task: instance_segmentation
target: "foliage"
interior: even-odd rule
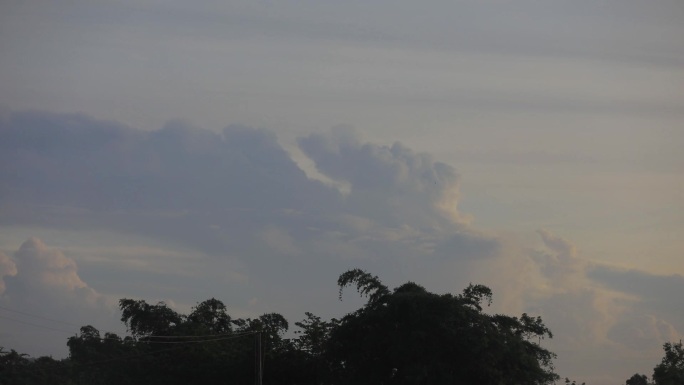
[[[281,314],[267,313],[255,318],[233,319],[222,302],[214,298],[198,303],[188,315],[178,313],[162,302],[150,304],[143,300],[120,299],[121,320],[131,335],[123,338],[113,333],[102,333],[91,325],[81,327],[79,334],[68,339],[69,358],[58,361],[48,357],[30,359],[14,351],[0,350],[0,385],[29,384],[92,385],[127,384],[254,384],[258,363],[263,362],[263,383],[292,385],[345,384],[549,384],[559,377],[553,371],[552,361],[555,356],[540,345],[542,339],[553,337],[540,318],[524,314],[519,317],[486,314],[482,309],[492,302],[492,291],[483,285],[470,285],[459,295],[436,295],[411,281],[391,291],[377,277],[356,268],[339,276],[340,300],[344,287],[355,286],[359,294],[369,299],[364,306],[340,319],[325,320],[308,311],[303,320],[296,322],[295,338],[285,338],[290,324]]]
[[[679,385],[684,384],[684,348],[681,341],[677,343],[665,343],[663,347],[665,354],[660,364],[657,365],[654,369],[653,378],[655,385]]]
[[[461,295],[454,296],[450,294],[438,295],[429,292],[419,285],[409,282],[391,292],[374,276],[357,269],[344,273],[339,280],[340,289],[355,283],[360,294],[369,296],[369,301],[364,307],[344,317],[333,330],[325,351],[332,371],[331,383],[353,384],[549,384],[559,378],[553,371],[552,360],[555,355],[540,346],[537,341],[552,335],[539,318],[534,318],[524,314],[519,318],[502,315],[488,315],[482,311],[482,306],[491,302],[491,291],[483,285],[469,285]]]
[[[54,359],[50,357],[42,357],[35,359],[30,358],[25,354],[21,354],[12,349],[7,352],[0,346],[0,385],[45,385],[49,384],[60,385],[72,385],[69,362],[64,360],[60,361]]]
[[[636,373],[626,381],[625,385],[650,385],[650,383],[646,375]]]
[[[566,385],[577,385],[576,381],[574,380],[570,380],[570,379],[566,377],[564,381]],[[584,381],[581,385],[585,385]]]

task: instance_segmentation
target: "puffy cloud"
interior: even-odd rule
[[[612,266],[595,264],[588,269],[587,276],[593,281],[609,290],[617,291],[629,296],[633,304],[628,315],[622,318],[611,336],[633,346],[640,345],[644,349],[648,348],[657,349],[665,342],[681,339],[684,328],[684,302],[680,294],[684,289],[684,277],[678,274],[668,275],[660,275],[634,269],[625,269]]]
[[[678,341],[682,339],[682,335],[673,324],[653,314],[649,314],[645,312],[641,312],[637,309],[634,309],[628,313],[622,315],[608,334],[608,338],[621,344],[634,352],[635,355],[643,356],[660,354],[662,345],[666,342]]]
[[[103,288],[108,296],[145,295],[157,299],[165,292],[186,305],[224,291],[234,308],[244,310],[242,293],[249,292],[266,311],[279,311],[294,318],[314,308],[335,317],[329,300],[336,298],[334,283],[338,274],[355,266],[379,272],[389,284],[410,279],[433,280],[433,271],[441,271],[448,291],[460,291],[471,279],[472,266],[455,266],[458,261],[495,260],[502,253],[499,238],[472,227],[458,211],[459,180],[455,169],[397,143],[390,146],[364,142],[356,134],[339,131],[301,138],[300,147],[324,176],[349,184],[349,194],[340,193],[336,188],[309,177],[296,165],[271,131],[235,125],[218,132],[200,129],[182,121],[172,121],[157,131],[143,131],[81,115],[10,111],[0,125],[0,225],[68,231],[78,240],[66,255],[48,248],[36,239],[26,242],[15,256],[18,275],[4,278],[7,285],[4,301],[43,304],[46,298],[60,298],[52,303],[88,303],[104,300],[79,275],[71,251],[80,249],[77,260],[91,283]],[[87,235],[94,232],[144,240],[139,245],[165,250],[160,256],[146,259],[145,247],[138,256],[86,254],[82,245],[98,245]],[[179,260],[168,250],[186,251],[194,257]],[[417,276],[406,277],[404,269],[415,271]],[[159,269],[145,265],[153,260]]]
[[[114,322],[112,303],[80,278],[75,260],[65,255],[61,251],[49,248],[38,238],[31,237],[13,254],[13,258],[7,258],[2,265],[15,266],[10,275],[5,277],[5,290],[0,296],[0,304],[3,308],[0,320],[0,339],[14,349],[31,354],[48,354],[60,357],[65,355],[67,337],[77,333],[79,325],[92,324],[105,329],[119,331],[120,327]]]
[[[5,286],[4,277],[7,276],[13,276],[17,274],[17,270],[16,265],[12,259],[7,255],[1,252],[0,253],[0,295],[2,295],[5,290]]]
[[[22,244],[18,251],[14,252],[14,263],[16,268],[11,277],[7,278],[5,298],[13,302],[30,298],[36,299],[41,298],[71,298],[88,303],[93,304],[104,299],[95,290],[91,288],[79,277],[76,262],[58,250],[48,248],[39,238],[31,237]]]
[[[100,228],[161,238],[168,242],[183,243],[211,254],[245,254],[253,252],[253,244],[262,244],[265,234],[271,246],[286,233],[273,229],[287,229],[287,250],[320,255],[339,249],[357,256],[415,255],[457,259],[489,257],[498,253],[498,240],[472,229],[457,209],[459,189],[457,172],[450,166],[434,161],[429,154],[416,153],[398,143],[388,146],[362,142],[354,132],[341,130],[300,138],[300,146],[323,175],[349,183],[350,191],[346,197],[333,187],[307,177],[269,131],[234,125],[218,133],[193,127],[182,121],[172,121],[160,130],[147,132],[81,115],[34,112],[10,112],[0,126],[0,180],[0,211],[5,224],[15,225],[19,223],[76,228]],[[399,250],[392,250],[387,243],[399,240],[402,246]]]
[[[581,380],[593,383],[609,383],[606,367],[594,364],[602,357],[609,357],[616,362],[629,363],[629,367],[620,375],[625,378],[636,371],[649,372],[662,354],[661,346],[664,342],[679,340],[684,326],[682,322],[680,291],[684,282],[679,275],[660,276],[632,269],[624,269],[604,264],[598,264],[581,255],[573,243],[546,230],[538,230],[545,249],[531,251],[529,260],[536,269],[527,269],[527,279],[518,282],[525,287],[519,290],[524,300],[524,310],[534,314],[540,314],[556,336],[549,343],[551,350],[559,354],[559,370],[561,375],[586,374]],[[525,259],[518,257],[522,265]]]
[[[358,134],[348,128],[338,128],[327,134],[313,134],[299,139],[300,149],[312,159],[320,172],[333,179],[348,182],[352,188],[348,197],[351,206],[359,212],[371,213],[385,224],[395,226],[406,223],[418,224],[425,227],[441,227],[448,223],[461,220],[457,208],[459,192],[459,177],[453,167],[436,161],[428,154],[416,153],[399,143],[388,146],[362,142]]]
[[[551,252],[539,252],[533,253],[533,258],[536,262],[543,276],[552,284],[555,289],[564,290],[581,285],[585,274],[586,261],[578,257],[576,246],[567,240],[557,236],[545,229],[541,229],[537,231],[546,247]]]

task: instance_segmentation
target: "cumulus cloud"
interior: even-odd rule
[[[16,265],[12,259],[7,255],[1,252],[0,253],[0,295],[4,294],[5,288],[4,276],[13,276],[17,274],[17,270]]]
[[[555,288],[563,290],[580,285],[585,276],[584,272],[586,261],[578,257],[577,250],[574,244],[565,239],[558,236],[545,229],[541,229],[537,231],[549,253],[543,251],[534,253],[533,256],[543,276],[552,283]]]
[[[665,342],[681,339],[684,331],[684,302],[680,295],[684,288],[684,277],[678,274],[668,275],[660,275],[634,269],[627,269],[611,266],[594,264],[587,270],[587,276],[595,282],[608,290],[618,291],[629,296],[633,304],[630,314],[622,319],[614,332],[614,338],[625,337],[623,341],[628,341],[632,344],[638,343],[645,347],[657,349]]]
[[[327,134],[313,134],[299,139],[300,149],[312,159],[320,172],[333,179],[350,183],[351,189],[348,199],[359,212],[371,213],[384,223],[394,226],[405,223],[416,223],[428,227],[438,227],[445,224],[438,219],[445,219],[450,222],[462,219],[458,213],[457,208],[459,193],[459,178],[454,168],[446,164],[434,160],[429,154],[417,153],[397,142],[390,146],[362,142],[359,135],[350,128],[338,128]]]
[[[545,248],[538,250],[532,250],[528,253],[533,269],[527,269],[527,279],[518,282],[525,287],[518,290],[521,294],[526,311],[541,315],[546,323],[556,334],[549,346],[562,357],[561,374],[583,371],[588,376],[581,381],[594,382],[605,382],[605,369],[593,365],[599,355],[634,363],[627,371],[647,372],[662,354],[661,346],[665,342],[681,339],[680,330],[684,330],[680,308],[681,300],[678,296],[684,282],[680,276],[660,276],[632,269],[625,269],[594,262],[589,258],[580,254],[573,243],[543,228],[537,232]],[[623,373],[626,379],[629,373]]]
[[[429,154],[417,153],[398,143],[388,146],[365,142],[353,131],[339,130],[300,138],[299,145],[324,176],[349,183],[350,192],[345,196],[333,187],[307,177],[278,142],[272,131],[234,125],[218,133],[194,127],[183,121],[171,121],[160,130],[148,132],[82,115],[35,112],[11,112],[0,125],[0,178],[0,209],[4,224],[20,223],[79,228],[103,228],[161,238],[169,242],[181,242],[211,254],[248,253],[266,237],[272,250],[289,250],[290,255],[315,252],[320,255],[323,241],[329,250],[341,250],[375,258],[391,253],[384,249],[390,241],[401,241],[400,255],[433,256],[441,258],[478,258],[492,256],[498,252],[498,240],[473,229],[458,211],[459,179],[454,167],[435,161]],[[277,240],[282,247],[273,246]]]
[[[79,277],[76,261],[58,250],[47,247],[39,238],[31,237],[23,243],[11,258],[2,258],[3,266],[14,266],[4,278],[4,292],[0,293],[0,304],[2,308],[0,315],[0,342],[15,349],[32,354],[50,354],[60,357],[66,354],[66,338],[77,333],[79,325],[92,324],[107,330],[119,330],[113,318],[113,305],[104,294],[103,296]]]
[[[0,126],[0,225],[51,228],[83,234],[83,230],[137,237],[163,246],[164,250],[190,250],[198,259],[179,263],[169,256],[159,257],[159,263],[168,262],[162,273],[137,268],[136,257],[107,258],[106,264],[81,256],[91,275],[113,296],[117,276],[136,277],[128,286],[158,295],[165,290],[192,302],[230,287],[231,297],[238,302],[240,293],[249,290],[251,298],[258,298],[265,311],[279,311],[295,317],[313,308],[330,309],[330,298],[336,298],[334,283],[337,275],[349,268],[361,267],[381,273],[388,283],[415,279],[432,280],[432,271],[443,271],[450,290],[460,291],[469,282],[470,267],[453,265],[458,262],[500,258],[501,240],[472,226],[458,210],[459,178],[454,168],[397,143],[390,145],[369,143],[353,132],[340,130],[301,138],[298,144],[323,176],[346,183],[349,193],[341,193],[335,187],[310,178],[292,160],[271,130],[232,125],[219,132],[200,129],[178,119],[155,131],[142,131],[114,122],[101,121],[85,115],[9,111]],[[6,300],[36,293],[52,284],[60,289],[54,292],[86,300],[95,291],[80,278],[72,259],[32,239],[15,257],[19,275],[7,278]],[[191,280],[198,276],[217,278],[198,286]],[[239,273],[239,282],[226,283],[220,277]],[[418,276],[407,277],[402,273],[405,268],[418,269]],[[196,294],[180,293],[178,287],[196,287]],[[21,263],[43,266],[33,270]],[[312,291],[310,287],[326,287],[330,289]]]
[[[60,298],[58,299],[70,298],[90,304],[94,304],[104,299],[79,277],[76,263],[73,259],[66,256],[59,250],[48,248],[39,238],[31,237],[23,243],[19,249],[14,254],[14,259],[9,262],[14,263],[15,269],[10,277],[6,278],[6,291],[2,297],[10,302],[14,302],[30,298],[37,299]]]
[[[117,288],[117,277],[127,275],[136,291],[153,284],[175,295],[198,286],[194,279],[204,277],[198,296],[212,296],[230,286],[234,308],[282,312],[292,318],[312,309],[329,309],[330,298],[336,298],[334,280],[340,272],[352,267],[363,267],[380,275],[390,285],[410,279],[431,284],[439,291],[459,291],[470,282],[482,282],[495,288],[495,302],[508,312],[524,311],[541,315],[556,335],[551,349],[563,353],[590,349],[615,356],[656,357],[660,342],[680,336],[683,305],[677,295],[684,287],[682,276],[662,276],[595,263],[579,253],[575,244],[544,229],[538,231],[543,247],[535,251],[474,227],[458,209],[460,180],[455,168],[397,143],[389,145],[368,142],[352,130],[340,129],[299,138],[299,147],[322,175],[349,187],[345,193],[306,176],[279,143],[273,131],[233,125],[217,133],[173,120],[157,131],[144,131],[82,115],[9,111],[0,122],[0,225],[114,232],[120,237],[135,236],[162,244],[160,255],[144,260],[154,247],[115,252],[98,265],[97,256],[74,258],[72,254],[52,249],[36,238],[29,238],[14,254],[0,254],[0,302],[24,311],[61,318],[78,317],[75,322],[91,319],[97,309],[108,309],[104,295],[95,290],[98,284],[110,293]],[[565,367],[567,375],[593,359],[577,353],[575,367]],[[87,280],[80,276],[76,260],[92,274]],[[636,355],[639,346],[647,346],[648,353]],[[192,249],[192,259],[177,256]],[[146,264],[153,259],[164,271]]]

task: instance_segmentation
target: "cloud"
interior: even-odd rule
[[[536,262],[543,276],[547,279],[557,288],[565,288],[576,287],[584,278],[584,271],[586,262],[578,257],[577,250],[574,244],[565,239],[557,236],[547,230],[541,229],[537,231],[547,249],[552,253],[542,252],[537,252],[533,254],[533,258]]]
[[[601,356],[610,357],[617,362],[631,362],[628,371],[648,372],[662,354],[662,343],[680,339],[684,326],[679,295],[684,283],[681,276],[660,276],[633,269],[625,269],[605,264],[599,264],[580,254],[575,244],[547,230],[537,230],[544,246],[543,250],[530,250],[528,254],[532,269],[526,269],[527,278],[517,282],[525,287],[517,290],[522,294],[524,310],[534,314],[540,314],[555,336],[549,343],[551,350],[559,354],[560,371],[563,376],[583,372],[587,376],[581,381],[594,382],[605,382],[606,370],[594,364]],[[525,264],[525,259],[517,255],[520,265]]]
[[[659,346],[663,343],[671,340],[665,339],[666,336],[681,336],[681,332],[684,332],[684,302],[680,294],[684,289],[684,277],[678,274],[666,275],[655,274],[635,269],[627,269],[606,265],[593,264],[587,271],[587,276],[593,281],[609,290],[618,291],[630,296],[635,303],[634,307],[635,311],[631,316],[632,321],[637,324],[632,328],[641,331],[633,335],[647,335],[654,338],[650,339]],[[624,326],[621,334],[625,332]]]
[[[275,242],[291,254],[320,253],[323,243],[331,250],[353,252],[357,257],[389,255],[388,243],[398,241],[402,244],[397,257],[410,253],[441,258],[479,258],[493,256],[498,251],[497,239],[472,228],[458,209],[459,179],[454,167],[435,161],[429,154],[417,153],[399,143],[388,146],[365,142],[354,132],[341,129],[300,138],[299,145],[320,172],[329,178],[346,182],[351,190],[346,195],[320,181],[308,178],[279,143],[272,131],[236,125],[229,126],[219,133],[201,129],[179,120],[171,121],[160,130],[148,132],[78,114],[58,114],[29,111],[10,112],[0,125],[0,185],[0,207],[4,223],[113,230],[163,239],[192,246],[210,254],[249,254],[266,239],[272,250]]]
[[[121,331],[115,320],[113,303],[82,280],[78,273],[78,268],[75,260],[56,249],[48,248],[39,238],[31,237],[23,243],[11,258],[2,258],[0,254],[1,266],[15,266],[4,279],[4,292],[0,293],[0,304],[2,308],[0,314],[0,339],[4,345],[29,354],[48,354],[64,357],[67,337],[76,334],[80,325],[92,324],[104,330]]]
[[[352,186],[347,200],[360,212],[371,213],[385,224],[394,226],[405,223],[417,223],[426,227],[439,227],[444,225],[444,221],[456,221],[460,219],[457,208],[459,194],[458,175],[453,167],[433,160],[429,154],[417,153],[397,142],[390,146],[362,142],[359,135],[349,128],[338,128],[327,134],[313,134],[299,139],[299,145],[303,152],[314,161],[318,171],[335,180],[346,182]]]
[[[449,267],[449,290],[459,290],[468,283],[470,267],[453,267],[459,261],[477,261],[501,257],[500,239],[472,226],[458,210],[459,178],[454,168],[397,143],[387,146],[363,141],[357,134],[340,130],[300,138],[300,147],[322,174],[331,179],[344,181],[349,187],[348,193],[341,193],[335,187],[307,177],[285,151],[272,131],[232,125],[217,133],[175,119],[157,131],[144,131],[82,115],[10,110],[0,127],[0,225],[66,231],[77,241],[68,251],[77,257],[95,288],[79,277],[74,260],[34,239],[23,246],[17,277],[6,277],[6,299],[34,298],[36,303],[42,303],[36,294],[52,284],[59,288],[45,295],[61,295],[87,302],[100,284],[106,296],[143,295],[166,300],[165,292],[184,305],[224,291],[238,312],[248,306],[240,294],[248,291],[266,311],[277,311],[296,317],[316,307],[331,312],[330,298],[336,298],[334,283],[338,274],[354,266],[382,272],[388,283],[406,281],[402,270],[418,266],[430,280],[429,272]],[[109,234],[108,239],[135,237],[140,255],[89,254],[83,245],[100,244],[86,234]],[[164,252],[152,258],[145,251],[158,248]],[[180,259],[169,250],[188,252],[189,257]],[[30,260],[42,267],[36,271],[28,268]],[[110,254],[121,248],[99,246]],[[164,265],[158,270],[151,263]]]
[[[641,270],[620,268],[608,265],[593,264],[587,273],[588,277],[612,289],[628,293],[637,295],[642,298],[654,300],[665,298],[674,293],[679,293],[684,292],[684,276],[679,274],[663,275],[649,273]]]
[[[312,190],[316,190],[318,199],[326,195],[316,183],[310,181],[280,146],[272,133],[236,126],[225,128],[223,135],[193,127],[181,121],[171,121],[161,130],[150,132],[136,130],[114,122],[99,121],[84,115],[35,112],[13,112],[0,125],[1,160],[0,177],[4,182],[0,188],[3,204],[15,203],[61,205],[99,210],[136,209],[183,210],[225,208],[229,207],[252,208],[296,207],[306,201],[315,202]]]
[[[23,243],[15,253],[13,262],[16,267],[13,274],[5,281],[6,289],[3,298],[12,302],[29,298],[38,299],[56,299],[71,298],[86,303],[95,304],[103,300],[100,294],[90,287],[79,277],[76,262],[58,250],[50,249],[39,239],[35,237],[31,237]]]
[[[16,265],[12,259],[7,255],[1,252],[0,253],[0,296],[4,293],[6,286],[5,287],[4,276],[13,276],[17,274],[17,270]]]

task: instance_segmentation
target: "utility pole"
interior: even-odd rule
[[[257,332],[255,335],[255,385],[262,385],[263,379],[263,360],[262,337],[262,332]]]

